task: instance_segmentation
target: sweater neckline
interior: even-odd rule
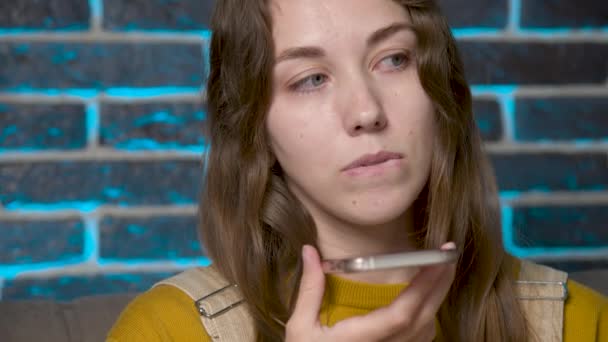
[[[340,277],[329,273],[326,277],[326,287],[325,291],[324,302],[332,306],[346,306],[366,310],[373,310],[390,304],[408,285],[408,283],[388,284],[379,284],[356,281]]]

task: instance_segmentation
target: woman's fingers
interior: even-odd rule
[[[286,339],[291,341],[407,341],[432,340],[435,334],[435,316],[450,288],[454,277],[456,264],[445,264],[423,267],[414,278],[409,285],[390,305],[376,310],[366,315],[350,318],[342,321],[330,328],[322,327],[318,319],[323,297],[325,278],[316,249],[310,246],[304,246],[302,251],[304,264],[302,278],[295,308],[290,320],[287,322]],[[453,242],[444,245],[441,249],[455,249]]]
[[[430,322],[434,322],[435,316],[452,283],[455,271],[455,264],[443,264],[422,268],[409,285],[390,305],[376,310],[366,315],[352,318],[339,323],[333,326],[351,332],[354,337],[363,334],[370,340],[380,340],[398,334],[422,330]],[[456,246],[446,244],[444,249],[452,249]]]
[[[416,276],[409,285],[390,305],[376,310],[366,315],[352,318],[338,323],[333,327],[349,331],[354,336],[364,334],[370,341],[385,339],[400,332],[408,330],[412,332],[418,328],[420,311],[423,306],[427,304],[426,299],[437,287],[438,281],[446,265],[438,265],[423,268]]]
[[[420,312],[420,315],[422,319],[434,318],[439,308],[443,302],[454,280],[456,269],[456,263],[452,264],[448,264],[438,281],[436,288],[427,299],[427,302]],[[453,243],[448,243],[451,245],[444,244],[441,249],[445,250],[457,248]]]
[[[290,325],[297,330],[302,329],[306,329],[318,325],[318,317],[323,298],[325,281],[325,276],[322,270],[319,255],[315,248],[311,246],[305,245],[302,250],[303,264],[303,272],[301,280],[297,299],[293,314],[287,324]],[[304,333],[310,333],[309,330]]]
[[[407,339],[407,341],[424,342],[432,342],[435,338],[437,334],[436,328],[436,324],[435,320],[431,320],[425,325],[419,329],[415,332],[411,331],[402,331],[388,338],[383,339],[382,342],[402,342]]]

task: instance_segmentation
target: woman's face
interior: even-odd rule
[[[271,4],[276,61],[273,72],[273,97],[266,123],[272,150],[283,170],[288,187],[310,212],[317,224],[345,223],[349,225],[374,225],[390,223],[402,217],[424,187],[429,175],[435,131],[433,105],[421,86],[415,61],[416,39],[414,32],[408,28],[411,22],[408,14],[401,6],[389,0],[273,0]]]

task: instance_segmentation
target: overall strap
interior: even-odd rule
[[[532,340],[537,341],[541,341],[562,342],[563,332],[564,303],[567,297],[567,273],[545,266],[522,260],[519,279],[516,283],[516,288],[520,306],[523,310],[532,333]]]
[[[208,334],[214,342],[255,341],[255,331],[253,321],[240,293],[237,287],[228,283],[225,279],[213,266],[189,269],[174,276],[157,283],[153,286],[168,285],[176,287],[190,296],[193,300],[202,322]]]

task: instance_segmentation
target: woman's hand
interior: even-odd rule
[[[303,272],[295,310],[286,325],[286,342],[293,342],[315,341],[315,342],[332,341],[432,341],[435,336],[435,316],[451,285],[455,274],[455,264],[445,264],[423,267],[411,282],[409,286],[388,306],[380,308],[362,316],[353,317],[339,322],[332,327],[322,326],[319,320],[319,312],[323,299],[325,277],[321,267],[319,255],[314,247],[304,246],[302,251],[304,262]],[[452,249],[456,246],[451,242],[443,245],[441,249]]]

